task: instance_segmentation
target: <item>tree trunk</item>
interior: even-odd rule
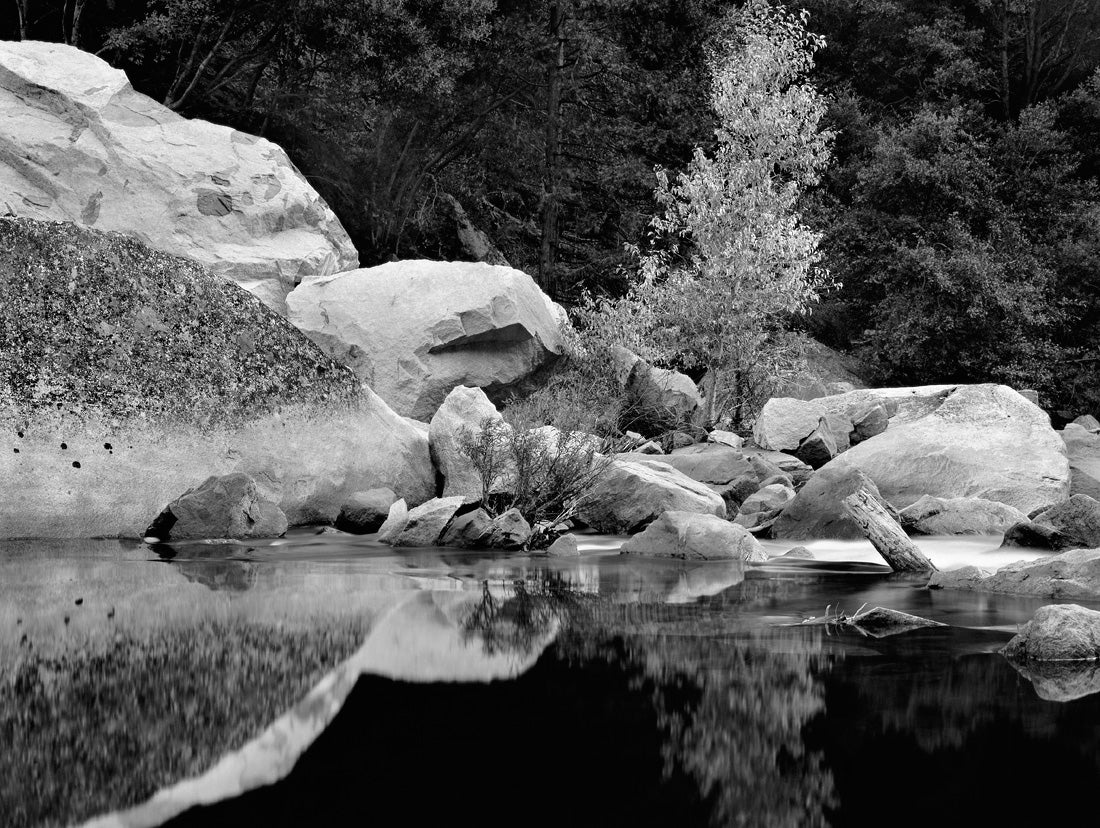
[[[28,21],[28,10],[27,6],[28,0],[15,0],[20,34],[20,40],[24,41],[28,39],[27,25]]]
[[[866,488],[861,488],[843,500],[846,510],[892,569],[899,572],[921,572],[936,571],[935,567],[909,538],[901,527]]]
[[[557,298],[558,292],[555,270],[559,244],[559,196],[558,186],[561,162],[560,142],[561,120],[561,90],[565,64],[564,16],[562,2],[555,1],[550,4],[549,33],[553,49],[547,69],[546,102],[545,159],[542,199],[541,236],[539,267],[539,280],[544,291],[552,298]]]
[[[1001,88],[1002,104],[1006,121],[1011,118],[1010,99],[1009,43],[1010,45],[1009,29],[1010,25],[1008,0],[1003,0],[1002,9],[1000,55],[1001,61]]]

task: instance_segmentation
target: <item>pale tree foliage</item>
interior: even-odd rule
[[[818,266],[820,234],[804,226],[797,204],[804,192],[817,183],[830,157],[833,134],[818,127],[827,105],[807,78],[823,38],[806,30],[807,16],[757,2],[730,15],[708,48],[711,103],[718,120],[716,149],[710,154],[697,148],[686,172],[674,178],[658,169],[656,197],[664,211],[653,220],[654,249],[639,253],[639,278],[625,299],[603,303],[590,317],[596,328],[652,361],[705,371],[706,419],[710,425],[727,416],[741,426],[784,371],[794,370],[799,357],[796,339],[785,332],[790,317],[807,312],[828,283],[828,273]]]

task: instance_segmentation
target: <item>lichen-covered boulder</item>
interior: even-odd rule
[[[357,252],[337,218],[279,147],[264,139],[197,119],[187,119],[132,89],[124,73],[91,54],[66,45],[41,42],[0,42],[0,213],[38,219],[70,221],[98,229],[123,232],[165,252],[188,257],[247,288],[279,313],[285,312],[285,296],[299,281],[359,266]]]
[[[400,414],[428,421],[454,386],[480,386],[495,400],[532,380],[532,375],[555,362],[563,347],[559,322],[550,302],[529,275],[513,268],[477,263],[412,260],[389,263],[302,282],[287,298],[290,319],[328,354],[350,367]]]
[[[432,495],[435,483],[426,437],[398,416],[351,373],[331,359],[255,297],[192,262],[152,250],[134,239],[63,224],[0,218],[0,500],[0,537],[139,536],[164,505],[209,477],[241,472],[253,476],[262,495],[278,504],[292,524],[335,521],[342,503],[354,492],[384,486],[417,504]]]
[[[644,530],[628,539],[621,548],[621,554],[690,560],[738,560],[750,562],[762,562],[767,560],[767,555],[760,543],[744,528],[716,516],[691,512],[668,511],[663,513]]]

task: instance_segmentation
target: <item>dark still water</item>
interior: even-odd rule
[[[819,560],[750,567],[627,560],[614,553],[614,539],[589,538],[579,559],[565,561],[431,550],[401,557],[368,541],[300,536],[289,543],[265,547],[197,546],[157,551],[110,542],[0,546],[0,825],[436,825],[456,821],[484,825],[1023,825],[1091,814],[1100,781],[1100,671],[1088,666],[1024,674],[996,652],[1043,601],[926,591],[871,564],[861,545],[819,545]],[[952,625],[881,638],[805,621],[867,603],[910,611]],[[983,560],[982,542],[929,541],[942,566]]]

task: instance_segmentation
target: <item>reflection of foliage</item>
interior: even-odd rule
[[[163,786],[206,770],[224,751],[238,748],[294,703],[330,669],[356,649],[364,632],[357,623],[303,632],[224,624],[204,624],[178,632],[164,632],[141,639],[120,636],[104,650],[42,657],[25,643],[24,654],[13,664],[0,664],[0,811],[7,826],[67,824],[113,808],[136,804]]]
[[[679,706],[665,690],[658,690],[661,723],[669,729],[665,752],[667,774],[679,765],[697,780],[702,794],[715,800],[714,824],[766,824],[770,826],[805,826],[826,824],[824,809],[834,804],[833,778],[823,766],[821,753],[807,753],[802,741],[802,727],[825,708],[823,688],[810,674],[815,655],[811,646],[800,652],[783,654],[705,639],[661,637],[651,641],[647,662],[662,688],[675,676],[678,682],[687,678],[701,688],[698,704],[689,710]]]
[[[820,630],[793,629],[776,653],[776,632],[771,630],[767,640],[716,639],[709,617],[691,607],[665,607],[664,623],[657,623],[655,634],[640,634],[631,619],[633,605],[608,605],[601,601],[589,618],[600,617],[599,625],[574,624],[570,634],[559,639],[559,647],[578,660],[620,659],[641,670],[646,681],[638,687],[652,686],[660,724],[666,729],[665,772],[668,777],[681,770],[696,779],[701,795],[713,802],[714,825],[761,824],[771,826],[826,825],[825,810],[835,805],[834,781],[820,753],[805,749],[802,728],[825,709],[823,687],[813,674],[827,666],[822,650]]]
[[[543,640],[556,623],[577,617],[581,614],[583,597],[567,582],[559,578],[550,577],[533,581],[516,580],[511,586],[512,596],[505,598],[493,597],[488,580],[482,583],[482,598],[465,622],[464,629],[467,636],[477,636],[482,640],[487,653],[509,652],[530,654],[539,642]]]

